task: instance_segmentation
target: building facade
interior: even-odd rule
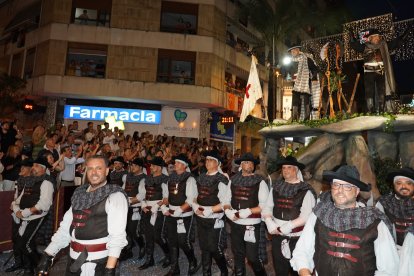
[[[161,110],[165,107],[180,108],[184,113],[186,109],[196,109],[200,111],[199,138],[209,138],[208,123],[211,112],[223,113],[227,111],[236,116],[240,113],[251,61],[247,50],[261,44],[260,35],[249,26],[247,18],[240,18],[238,11],[242,3],[237,0],[179,0],[175,1],[147,0],[22,0],[20,1],[4,1],[0,8],[2,37],[0,43],[0,70],[27,80],[27,89],[32,96],[48,97],[48,102],[57,101],[47,106],[55,109],[56,118],[63,116],[63,106],[68,101],[73,105],[92,105],[110,107],[133,108],[135,104],[141,109]],[[236,132],[235,147],[250,150],[251,140],[242,145],[242,141],[247,139],[245,134]],[[263,91],[267,91],[267,74],[264,66],[258,65]]]

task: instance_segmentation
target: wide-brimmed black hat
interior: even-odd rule
[[[125,161],[123,157],[122,156],[118,156],[110,161],[112,161],[112,163],[119,162],[125,164]]]
[[[222,158],[219,154],[219,152],[215,150],[210,150],[212,151],[207,151],[203,152],[203,155],[207,158],[211,158],[215,159],[220,163],[222,163]]]
[[[52,166],[47,160],[47,158],[43,156],[39,156],[36,160],[33,161],[33,163],[39,164],[46,167],[47,168],[51,168]]]
[[[381,34],[378,29],[372,28],[362,31],[364,32],[364,37],[368,37],[374,35],[381,35]]]
[[[387,181],[393,183],[394,177],[397,176],[403,176],[414,180],[414,170],[408,167],[404,167],[404,168],[393,170],[392,171],[388,173],[387,178],[386,176]]]
[[[283,166],[284,165],[291,165],[296,166],[301,170],[303,170],[306,166],[302,163],[298,162],[296,158],[292,156],[289,155],[285,157],[280,159],[277,161],[277,165],[279,168]]]
[[[287,52],[289,52],[294,49],[298,48],[302,48],[303,47],[299,44],[294,44],[290,46],[287,50]]]
[[[136,158],[132,160],[131,164],[134,164],[139,166],[142,167],[144,166],[144,162],[143,162],[142,158]]]
[[[158,156],[155,157],[148,161],[149,164],[150,162],[150,164],[162,167],[165,167],[166,165],[166,164],[162,158]]]
[[[19,164],[21,166],[28,167],[32,167],[33,165],[33,160],[31,158],[27,158],[25,159],[20,161]]]
[[[328,170],[323,171],[323,179],[332,182],[333,179],[338,179],[344,181],[345,181],[356,186],[362,191],[370,191],[371,189],[371,185],[365,183],[360,180],[360,175],[356,167],[354,166],[347,165],[343,165],[336,171],[326,171]]]
[[[235,163],[239,165],[242,163],[240,162],[246,161],[250,161],[254,163],[254,165],[256,165],[260,163],[260,160],[255,158],[254,157],[252,153],[250,152],[246,153],[244,153],[241,157],[235,160]]]
[[[185,154],[179,154],[179,155],[174,157],[173,160],[176,161],[178,160],[182,162],[187,163],[188,167],[192,164],[191,163]]]

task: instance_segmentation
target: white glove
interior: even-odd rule
[[[250,216],[252,213],[250,208],[244,208],[246,209],[242,209],[238,211],[239,213],[239,218],[244,219]]]
[[[25,218],[26,218],[32,215],[32,211],[31,213],[30,208],[25,208],[25,209],[21,211],[22,216]]]
[[[158,204],[154,204],[156,205],[152,206],[151,211],[152,215],[153,214],[157,213],[159,208],[160,208]]]
[[[280,232],[285,235],[287,235],[291,233],[293,228],[295,227],[293,226],[291,221],[290,221],[284,224],[280,227]]]
[[[182,208],[180,207],[175,210],[174,211],[173,216],[176,217],[180,216],[183,212]]]
[[[266,225],[269,233],[271,233],[275,230],[277,229],[277,225],[276,224],[271,217],[267,217],[265,220]]]
[[[166,205],[162,205],[161,208],[160,208],[163,214],[163,215],[167,215],[169,213],[169,209]]]
[[[197,211],[199,209],[200,205],[194,202],[193,204],[192,202],[192,206],[191,206],[194,211]]]
[[[231,220],[234,220],[235,216],[235,214],[237,211],[238,210],[230,209],[226,209],[225,212],[226,216]]]
[[[205,217],[208,217],[212,215],[213,213],[212,207],[204,207],[203,214]]]

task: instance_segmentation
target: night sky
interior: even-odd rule
[[[405,19],[414,18],[414,0],[345,0],[346,5],[351,13],[351,14],[355,20],[381,15],[389,13],[392,13],[394,17],[394,21],[400,21]]]

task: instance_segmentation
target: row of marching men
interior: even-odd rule
[[[365,207],[356,200],[360,191],[370,191],[370,186],[360,180],[360,175],[355,167],[344,165],[337,170],[324,172],[324,178],[331,183],[331,191],[320,196],[319,203],[316,205],[316,195],[311,186],[303,181],[301,171],[305,166],[291,156],[280,161],[283,179],[272,184],[270,189],[264,178],[254,173],[258,161],[249,152],[236,160],[242,170],[229,180],[219,169],[220,158],[214,151],[206,155],[207,172],[196,179],[188,172],[189,161],[183,154],[175,157],[175,171],[168,176],[162,173],[163,159],[157,158],[151,160],[151,174],[147,176],[142,172],[143,165],[139,159],[133,161],[129,172],[120,173],[122,181],[115,184],[107,184],[108,162],[103,156],[93,156],[87,160],[87,179],[89,184],[80,186],[73,195],[71,208],[66,214],[40,262],[38,269],[40,273],[47,273],[58,251],[70,244],[70,258],[67,268],[67,275],[114,275],[119,256],[127,259],[134,240],[140,245],[140,254],[145,255],[145,262],[139,269],[145,269],[154,265],[153,255],[154,243],[158,243],[166,255],[162,266],[169,267],[168,275],[180,275],[178,258],[180,248],[189,260],[188,274],[195,274],[202,265],[203,275],[210,275],[213,258],[223,275],[228,273],[224,251],[226,232],[224,228],[224,218],[228,219],[230,223],[235,275],[246,275],[245,258],[249,261],[255,275],[267,275],[262,261],[266,250],[265,225],[272,238],[273,265],[277,275],[287,275],[294,270],[301,275],[311,275],[314,271],[318,275],[398,275],[409,275],[413,265],[413,217],[414,173],[412,169],[406,168],[390,173],[395,193],[381,197],[377,207]],[[193,219],[197,221],[198,236],[200,240],[201,262],[196,258],[193,247],[194,235]],[[138,235],[136,229],[139,220],[143,224]],[[167,239],[163,238],[163,225],[166,226]],[[394,241],[393,233],[396,233],[398,246]],[[400,247],[400,261],[396,248]]]

